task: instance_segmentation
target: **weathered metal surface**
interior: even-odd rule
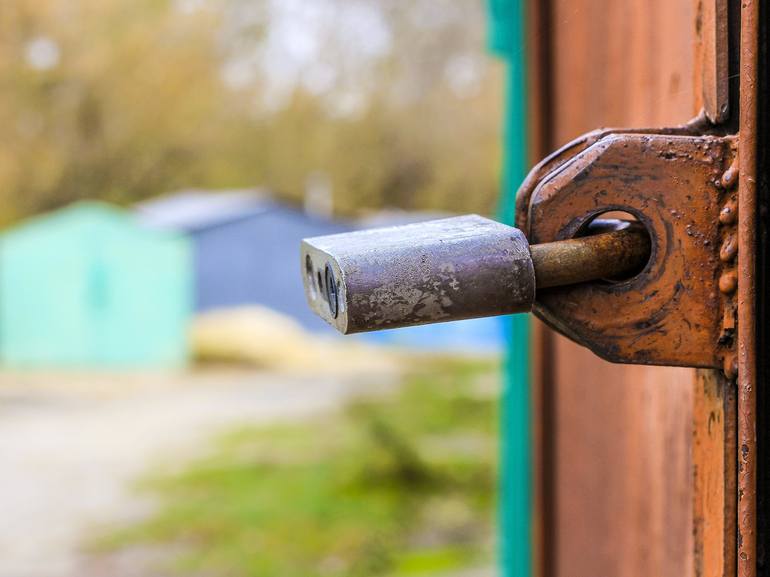
[[[605,128],[597,129],[577,137],[550,154],[534,166],[523,182],[517,193],[516,204],[516,225],[525,231],[527,224],[527,218],[531,196],[544,178],[558,170],[561,166],[573,160],[576,156],[601,140],[614,134],[627,135],[643,135],[648,134],[662,136],[702,136],[716,131],[715,127],[711,125],[706,116],[702,114],[681,125],[667,128],[649,128],[627,129]]]
[[[755,491],[756,507],[756,573],[758,577],[770,577],[770,353],[770,243],[770,16],[768,2],[763,2],[760,6],[759,31],[759,60],[756,72],[756,109],[749,109],[748,113],[757,112],[756,125],[746,132],[748,142],[755,141],[756,159],[756,191],[757,199],[756,212],[757,230],[756,245],[757,257],[754,283],[756,288],[755,312],[757,329],[754,354],[756,361],[754,386],[756,397],[754,408],[756,433],[756,449],[752,465],[756,471]]]
[[[729,116],[729,79],[728,42],[729,38],[728,25],[728,0],[698,0],[697,7],[696,49],[695,53],[697,74],[699,103],[710,121],[716,124],[726,121]]]
[[[319,315],[345,334],[439,322],[529,311],[535,297],[535,276],[527,240],[519,230],[475,215],[470,215],[415,224],[306,239],[301,247],[306,292],[310,305]],[[336,283],[336,299],[328,296],[330,284],[325,278],[333,278]],[[336,300],[338,311],[333,315],[329,303]]]
[[[699,370],[695,382],[693,420],[693,479],[694,489],[693,526],[695,541],[695,577],[734,577],[737,563],[736,554],[736,468],[737,450],[735,429],[736,411],[736,391],[734,385],[716,370]]]
[[[314,310],[343,333],[350,333],[528,311],[539,288],[535,312],[551,326],[606,359],[615,362],[723,368],[729,376],[734,362],[733,269],[738,243],[729,223],[734,213],[732,158],[736,142],[732,137],[683,135],[694,130],[693,123],[665,134],[606,132],[589,134],[535,169],[522,187],[519,218],[533,246],[532,251],[521,231],[474,215],[424,223],[304,240],[302,254],[306,292]],[[598,216],[615,211],[630,213],[640,221],[631,230],[584,237]]]
[[[581,577],[595,575],[619,577],[694,577],[692,509],[692,418],[695,371],[690,369],[608,363],[574,342],[548,331],[551,335],[536,342],[542,353],[534,371],[542,376],[533,384],[546,398],[534,421],[551,423],[538,450],[546,460],[544,506],[534,514],[546,520],[543,557],[549,560],[543,577]],[[535,31],[550,48],[551,94],[530,96],[551,103],[541,111],[551,125],[538,159],[557,147],[598,126],[669,126],[697,114],[701,107],[695,105],[693,83],[700,71],[694,68],[692,57],[696,31],[696,0],[528,0],[529,12],[546,3],[553,16],[545,25]],[[726,577],[719,573],[702,573],[697,577]],[[601,309],[596,315],[609,318],[611,313]]]
[[[714,251],[720,244],[719,215],[723,193],[720,179],[731,159],[734,143],[729,137],[610,133],[600,138],[541,179],[534,188],[529,183],[522,192],[529,201],[523,218],[530,243],[537,244],[572,238],[592,219],[609,211],[622,211],[634,214],[647,229],[652,241],[652,257],[643,271],[628,281],[612,283],[590,283],[553,289],[540,293],[534,311],[548,324],[605,359],[615,362],[703,367],[722,367],[726,350],[734,343],[721,339],[722,308],[717,283],[722,266]]]
[[[758,122],[760,11],[759,0],[742,0],[741,5],[740,59],[740,98],[738,179],[737,268],[738,275],[737,298],[737,356],[736,361],[738,394],[737,399],[738,429],[738,577],[755,577],[757,573],[757,388],[758,384],[757,315],[757,233],[758,223],[757,210]]]
[[[315,312],[345,334],[390,328],[530,311],[535,299],[535,290],[599,279],[619,278],[640,271],[650,257],[650,239],[645,229],[637,223],[614,220],[596,221],[578,238],[531,247],[520,230],[474,215],[415,224],[307,239],[303,242],[302,259],[307,298]]]
[[[650,238],[643,226],[637,226],[633,223],[613,221],[623,228],[612,232],[599,232],[588,236],[538,245],[530,246],[536,277],[536,286],[538,290],[560,286],[576,284],[599,279],[609,280],[626,278],[642,270],[650,256]]]

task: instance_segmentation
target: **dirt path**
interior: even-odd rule
[[[219,372],[171,376],[0,375],[0,516],[0,577],[89,577],[97,571],[83,570],[92,563],[79,551],[82,540],[96,526],[120,522],[145,514],[153,504],[141,500],[132,490],[132,482],[156,462],[183,461],[206,449],[210,438],[221,430],[238,424],[300,418],[306,414],[335,409],[345,398],[373,384],[351,377],[296,377],[244,372]]]

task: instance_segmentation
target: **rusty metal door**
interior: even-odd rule
[[[766,319],[770,197],[767,166],[767,6],[762,0],[530,0],[527,13],[532,159],[564,145],[535,165],[516,193],[516,228],[471,215],[400,227],[304,239],[300,257],[308,303],[343,334],[531,310],[545,323],[534,330],[535,515],[532,522],[536,572],[545,577],[729,577],[767,577],[768,443],[765,345],[770,327]],[[528,533],[502,537],[527,540]]]
[[[755,375],[753,322],[757,319],[748,295],[753,283],[753,214],[742,214],[742,245],[739,260],[739,327],[746,345],[725,372],[740,372],[736,383],[725,378],[724,371],[612,364],[538,324],[535,328],[537,502],[534,521],[537,573],[550,577],[686,577],[753,576],[757,564],[753,480],[756,458],[752,437]],[[534,129],[530,144],[534,161],[583,133],[601,126],[639,127],[680,125],[705,108],[733,131],[741,130],[741,193],[750,211],[753,175],[750,140],[756,132],[755,90],[756,52],[758,6],[751,1],[705,0],[533,0],[529,1],[530,99]]]

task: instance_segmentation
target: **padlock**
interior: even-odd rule
[[[595,220],[573,239],[530,246],[522,230],[476,215],[468,215],[419,223],[304,239],[301,254],[305,290],[311,309],[344,334],[530,311],[539,290],[592,280],[619,278],[640,271],[650,257],[650,240],[643,226],[631,221]]]

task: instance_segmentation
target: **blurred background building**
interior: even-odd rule
[[[187,238],[177,233],[156,231],[140,225],[131,212],[99,202],[89,201],[25,221],[5,231],[0,238],[0,362],[9,367],[43,368],[136,367],[174,368],[184,366],[188,358],[187,334],[191,311],[192,254]]]
[[[259,577],[495,574],[498,358],[504,347],[504,321],[483,319],[341,338],[308,311],[302,290],[298,244],[303,237],[400,224],[468,212],[494,216],[498,207],[505,69],[487,54],[487,5],[476,0],[10,0],[0,4],[0,327],[0,457],[9,469],[0,501],[7,527],[0,526],[0,577],[129,577],[175,573]],[[138,478],[157,489],[149,505],[134,494]]]
[[[186,235],[193,246],[195,311],[200,312],[258,304],[289,316],[310,331],[332,333],[331,329],[308,309],[301,283],[298,247],[302,238],[350,231],[354,227],[345,221],[319,217],[275,199],[267,191],[187,191],[143,202],[137,206],[141,222],[149,226]]]
[[[395,224],[462,212],[494,213],[497,203],[502,75],[485,54],[485,7],[477,2],[421,0],[405,6],[372,0],[258,0],[140,0],[79,0],[75,2],[10,2],[2,10],[0,73],[7,87],[0,96],[0,119],[10,128],[5,140],[0,139],[0,225],[16,226],[27,217],[59,209],[82,199],[98,199],[140,213],[140,222],[186,236],[192,246],[194,311],[259,304],[286,315],[313,332],[330,332],[307,310],[293,269],[299,238],[366,226]],[[474,321],[464,324],[388,332],[363,338],[410,347],[500,350],[501,341],[498,321]],[[64,348],[56,331],[39,331],[26,346]],[[144,340],[127,325],[113,330],[127,342]],[[34,358],[54,360],[57,356],[41,353]]]

